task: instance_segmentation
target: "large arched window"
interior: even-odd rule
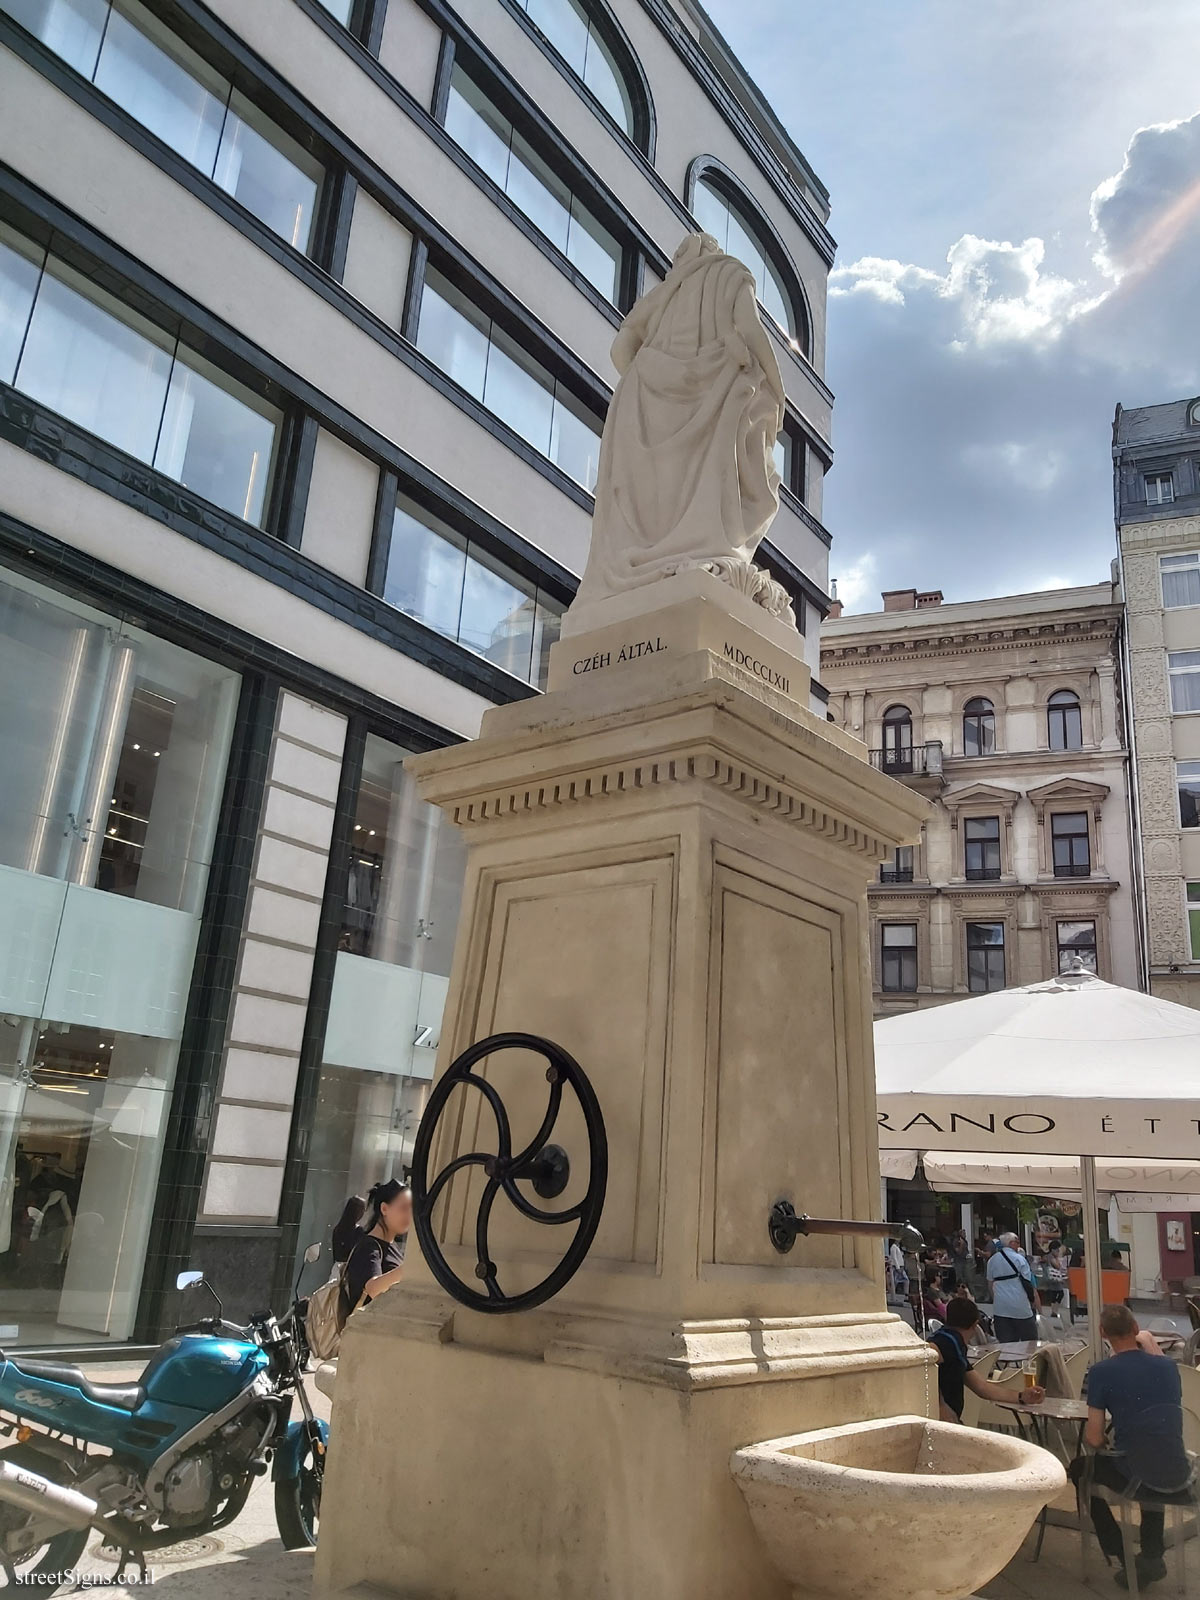
[[[650,154],[653,140],[653,113],[645,80],[631,51],[612,18],[592,0],[515,0],[533,24],[611,118],[645,153]]]
[[[719,168],[703,162],[694,165],[690,207],[701,228],[712,235],[723,249],[746,264],[755,277],[758,299],[772,320],[809,356],[808,320],[800,287],[781,243],[748,198],[738,192],[731,178]]]
[[[912,718],[909,708],[903,705],[893,705],[886,710],[883,717],[882,770],[894,773],[910,773],[913,767]]]
[[[1060,751],[1082,749],[1082,713],[1079,698],[1072,690],[1062,690],[1051,694],[1047,704],[1048,740],[1050,749]]]
[[[963,747],[965,756],[979,756],[995,753],[995,717],[993,704],[989,699],[977,697],[966,701],[963,712]]]

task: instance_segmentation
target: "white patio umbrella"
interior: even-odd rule
[[[874,1028],[880,1150],[925,1148],[980,1156],[1055,1157],[1077,1158],[1084,1213],[1088,1300],[1093,1349],[1099,1355],[1100,1258],[1096,1173],[1097,1158],[1130,1172],[1135,1166],[1161,1174],[1152,1184],[1159,1192],[1175,1186],[1161,1179],[1163,1165],[1200,1159],[1200,1011],[1106,983],[1088,972],[1073,972],[1040,984],[998,992],[879,1021]],[[1124,1179],[1119,1187],[1130,1192],[1146,1185]]]

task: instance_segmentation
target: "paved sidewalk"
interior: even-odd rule
[[[158,1553],[153,1567],[155,1600],[309,1600],[312,1584],[313,1552],[286,1552],[280,1543],[274,1517],[273,1486],[269,1477],[257,1482],[239,1519],[206,1542],[194,1541],[180,1548],[173,1560],[170,1551]],[[1004,1572],[978,1593],[977,1600],[1119,1600],[1120,1593],[1094,1545],[1089,1582],[1085,1585],[1081,1578],[1079,1533],[1072,1528],[1050,1526],[1047,1531],[1040,1561],[1031,1561],[1036,1529]],[[1200,1598],[1200,1540],[1192,1539],[1187,1546],[1188,1596]],[[80,1567],[92,1581],[112,1575],[113,1566],[98,1559],[98,1538],[89,1548]],[[111,1381],[136,1378],[140,1367],[114,1364],[87,1368],[90,1376]],[[106,1584],[102,1592],[116,1600],[146,1600],[147,1590],[138,1586]],[[310,1374],[308,1388],[317,1414],[328,1418],[332,1402],[313,1385]],[[1169,1551],[1170,1579],[1149,1592],[1155,1599],[1175,1594],[1174,1554]],[[951,1537],[970,1537],[969,1530],[951,1531]],[[741,1594],[728,1600],[754,1600]],[[888,1600],[884,1592],[876,1600]]]

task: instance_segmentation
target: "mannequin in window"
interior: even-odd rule
[[[770,612],[795,622],[784,590],[753,564],[753,555],[778,509],[780,478],[772,455],[784,414],[784,390],[775,354],[759,316],[754,275],[705,233],[685,237],[665,280],[642,297],[625,319],[611,350],[620,377],[604,428],[589,558],[576,603],[584,606],[689,568],[704,567],[747,593]]]

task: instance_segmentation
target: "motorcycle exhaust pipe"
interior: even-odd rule
[[[96,1501],[78,1491],[59,1485],[36,1473],[12,1463],[0,1461],[0,1499],[36,1516],[50,1518],[67,1528],[79,1530],[92,1526],[100,1515],[100,1507]]]

